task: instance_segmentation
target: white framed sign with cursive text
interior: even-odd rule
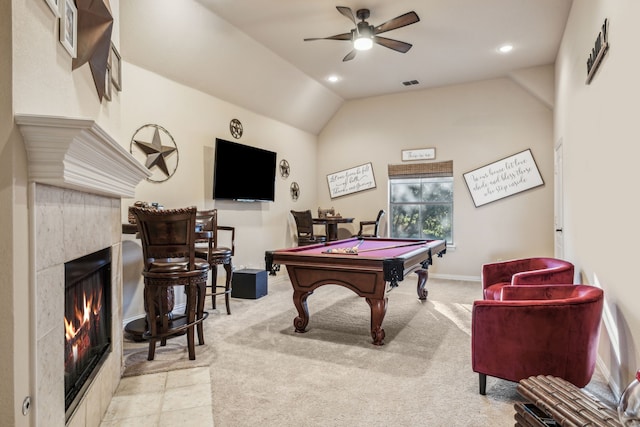
[[[521,152],[463,174],[465,181],[476,207],[507,197],[544,184],[530,149]]]
[[[348,169],[337,172],[327,175],[327,181],[331,199],[338,197],[357,192],[377,187],[375,181],[371,162]]]
[[[430,160],[435,159],[435,148],[425,148],[421,149],[416,149],[402,150],[402,161],[423,160]]]

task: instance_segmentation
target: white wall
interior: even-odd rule
[[[562,139],[564,155],[565,256],[575,263],[584,283],[601,286],[605,293],[605,301],[603,339],[599,351],[601,364],[611,377],[614,390],[626,387],[640,365],[640,311],[636,303],[640,300],[640,287],[636,284],[637,243],[640,239],[638,220],[637,173],[640,148],[638,141],[638,94],[640,90],[640,59],[637,52],[640,29],[637,24],[640,13],[640,3],[633,0],[584,0],[574,1],[556,64],[557,94],[555,120],[555,140]],[[609,20],[609,40],[611,47],[590,85],[585,84],[587,75],[586,62],[605,18]]]
[[[230,100],[235,104],[294,127],[316,134],[344,100],[323,85],[316,81],[252,38],[210,11],[230,7],[228,2],[205,2],[197,0],[135,0],[122,2],[121,33],[123,41],[123,57],[134,65],[151,70],[172,80],[212,95],[221,100]],[[260,7],[269,8],[267,4],[260,2]],[[184,72],[184,64],[188,64],[188,72]]]
[[[482,263],[503,259],[540,255],[553,255],[553,166],[552,111],[543,99],[553,88],[548,66],[526,70],[519,81],[532,81],[526,88],[508,78],[499,79],[347,102],[326,126],[319,136],[318,161],[318,204],[324,208],[333,206],[344,216],[357,217],[351,231],[357,231],[357,221],[374,218],[380,208],[388,209],[388,164],[400,164],[402,149],[435,147],[436,161],[454,160],[454,250],[449,250],[444,258],[438,259],[430,269],[441,276],[478,278]],[[475,208],[463,178],[463,173],[530,148],[546,185],[479,207]],[[329,197],[325,175],[372,161],[377,188],[333,199]],[[536,93],[535,86],[542,87],[541,95]]]
[[[115,138],[119,137],[120,103],[118,93],[115,93],[112,102],[100,102],[88,62],[72,72],[72,59],[58,39],[59,20],[54,16],[44,0],[40,1],[13,1],[13,64],[15,72],[13,81],[14,99],[14,110],[16,114],[36,114],[94,119],[105,131]],[[117,16],[119,1],[110,1],[113,16]],[[117,42],[118,25],[116,20],[113,27],[112,40]]]
[[[4,215],[0,228],[3,239],[9,246],[1,251],[9,266],[6,286],[1,286],[0,297],[13,302],[5,313],[11,319],[4,324],[3,342],[8,344],[12,351],[0,353],[0,371],[7,384],[0,391],[0,413],[4,423],[17,426],[30,425],[34,409],[25,417],[22,413],[23,398],[37,395],[34,384],[37,373],[33,367],[36,354],[33,329],[37,308],[31,305],[29,291],[32,281],[33,264],[30,258],[29,212],[27,178],[27,158],[20,132],[13,122],[13,114],[37,114],[86,118],[92,119],[113,136],[117,137],[119,130],[119,102],[117,94],[111,103],[100,103],[88,63],[72,72],[72,59],[58,41],[59,21],[44,1],[29,1],[15,0],[10,2],[2,2],[2,30],[0,37],[3,52],[0,91],[3,95],[0,109],[3,130],[0,159],[3,173],[0,179],[3,190],[0,199],[4,205],[12,207],[10,214]],[[112,12],[118,13],[119,0],[110,0]],[[113,31],[116,42],[118,29],[117,22]],[[12,103],[7,108],[5,102]],[[37,406],[37,397],[33,403]]]
[[[170,179],[162,183],[142,182],[136,189],[135,199],[123,200],[123,221],[127,222],[127,208],[137,200],[158,202],[168,208],[196,205],[200,209],[218,208],[219,225],[235,226],[236,230],[234,267],[243,268],[265,269],[265,251],[295,245],[289,225],[289,210],[315,205],[316,195],[316,136],[233,105],[165,78],[154,73],[125,62],[123,70],[123,112],[122,126],[123,138],[119,141],[129,150],[131,139],[138,128],[146,124],[157,124],[168,130],[173,137],[179,150],[178,168]],[[286,179],[276,176],[276,202],[237,202],[212,200],[214,144],[217,137],[277,152],[277,160],[286,159],[291,167],[291,175]],[[124,248],[125,278],[125,295],[124,320],[143,316],[141,272],[141,248],[135,238],[130,236]],[[243,136],[237,140],[230,135],[229,123],[235,117],[243,123]],[[301,186],[301,196],[296,202],[291,200],[289,186],[294,180]],[[218,275],[224,275],[224,269],[219,269]],[[247,169],[246,174],[250,179],[251,171]]]
[[[13,192],[12,185],[14,172],[13,163],[13,155],[16,137],[12,137],[13,129],[12,103],[13,99],[12,86],[12,65],[11,56],[3,54],[12,50],[11,2],[0,2],[0,67],[0,204],[6,207],[13,205]],[[15,290],[13,242],[14,218],[13,209],[6,209],[0,217],[0,251],[0,269],[3,273],[0,277],[0,301],[13,301],[15,293],[20,291]],[[14,387],[18,387],[19,378],[16,374],[16,362],[20,367],[19,373],[25,374],[26,367],[15,361],[15,352],[3,351],[0,354],[0,376],[3,380],[4,386],[0,388],[0,416],[5,422],[14,425],[16,415],[14,398],[15,394]],[[0,312],[0,322],[3,326],[0,330],[0,343],[14,343],[18,321],[25,319],[14,315],[11,304],[6,304],[10,306]],[[26,386],[17,389],[22,394],[29,390]],[[21,299],[25,295],[24,291],[20,295]]]

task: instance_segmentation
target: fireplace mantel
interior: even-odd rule
[[[122,198],[133,198],[135,194],[135,187],[144,179],[151,176],[151,172],[128,152],[92,120],[51,116],[31,115],[15,115],[15,120],[23,136],[28,158],[29,181],[46,184],[107,196]]]

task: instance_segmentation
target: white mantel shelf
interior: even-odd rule
[[[133,198],[135,194],[135,187],[143,180],[151,176],[151,172],[128,152],[92,120],[51,116],[31,115],[15,115],[15,120],[23,136],[28,158],[29,182],[35,182],[102,195],[121,198]]]

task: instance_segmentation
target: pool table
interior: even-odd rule
[[[428,266],[431,265],[435,256],[442,257],[446,252],[446,242],[442,240],[429,240],[382,238],[352,238],[320,244],[269,251],[265,255],[266,269],[274,275],[280,265],[286,265],[288,273],[293,289],[293,302],[299,314],[293,321],[296,332],[304,333],[309,322],[309,314],[306,300],[316,288],[324,285],[333,284],[348,288],[366,300],[371,310],[371,334],[374,345],[383,345],[385,334],[382,324],[385,315],[388,300],[387,292],[398,285],[406,275],[414,271],[418,274],[417,295],[420,300],[426,300],[428,291],[424,288],[428,277]]]

